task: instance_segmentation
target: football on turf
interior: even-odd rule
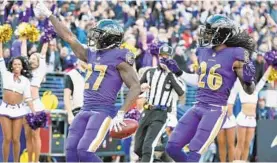
[[[138,127],[138,122],[136,120],[130,119],[125,119],[123,120],[126,125],[127,126],[121,125],[122,126],[122,130],[117,132],[116,133],[114,129],[113,128],[110,132],[110,135],[112,138],[119,139],[127,138],[128,137],[135,133]]]

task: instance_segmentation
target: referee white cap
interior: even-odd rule
[[[167,55],[172,56],[173,50],[174,49],[170,46],[166,44],[162,45],[159,49],[159,53],[160,55],[164,54]]]

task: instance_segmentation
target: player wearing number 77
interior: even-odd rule
[[[180,120],[169,139],[166,149],[166,151],[175,162],[198,162],[201,156],[213,141],[217,135],[225,121],[227,109],[227,100],[237,77],[239,77],[245,91],[249,94],[253,93],[255,86],[254,81],[255,69],[249,60],[249,53],[253,52],[255,46],[252,40],[245,31],[240,32],[232,20],[222,15],[211,15],[206,21],[203,30],[200,31],[200,46],[197,50],[198,61],[200,64],[200,68],[198,72],[199,77],[198,82],[198,89],[196,95],[196,103]],[[172,60],[168,60],[166,64],[168,68],[178,76],[182,78],[186,78],[186,74],[179,69],[176,63]],[[183,153],[182,148],[188,144],[189,148],[189,153]]]
[[[84,103],[82,108],[73,121],[70,127],[66,147],[66,162],[100,162],[102,161],[95,153],[105,137],[111,126],[120,126],[123,121],[123,113],[127,111],[134,102],[140,93],[140,84],[135,71],[132,67],[134,60],[134,55],[125,49],[118,49],[122,41],[124,32],[122,27],[114,21],[106,19],[98,22],[95,28],[88,31],[88,46],[90,46],[93,42],[96,43],[96,49],[95,51],[88,49],[81,45],[75,36],[58,20],[44,4],[41,0],[35,7],[35,13],[37,17],[46,16],[52,23],[57,34],[64,40],[69,43],[76,56],[80,59],[88,63],[88,70],[85,80]],[[118,111],[114,106],[117,95],[121,87],[123,82],[130,88],[126,99],[121,109],[120,115],[116,116]]]

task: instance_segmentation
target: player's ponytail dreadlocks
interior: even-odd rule
[[[248,35],[247,31],[243,30],[245,31],[242,31],[230,38],[223,44],[227,45],[229,47],[241,47],[249,51],[250,53],[250,54],[255,51],[256,44],[255,43],[253,38]]]

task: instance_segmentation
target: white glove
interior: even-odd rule
[[[73,121],[74,117],[73,113],[72,112],[68,114],[68,124],[71,125]]]
[[[43,2],[44,1],[40,0],[37,4],[34,9],[34,12],[36,17],[45,17],[49,18],[52,14],[52,13],[46,6]]]
[[[112,122],[112,127],[111,125],[110,132],[113,128],[115,131],[116,132],[121,131],[122,129],[121,125],[128,126],[123,122],[124,118],[124,113],[125,115],[124,111],[119,111],[115,117],[114,118]]]
[[[0,3],[1,5],[0,6],[0,11],[4,10],[6,5],[7,5],[7,0],[5,0]],[[2,3],[3,4],[1,4],[1,3]]]

